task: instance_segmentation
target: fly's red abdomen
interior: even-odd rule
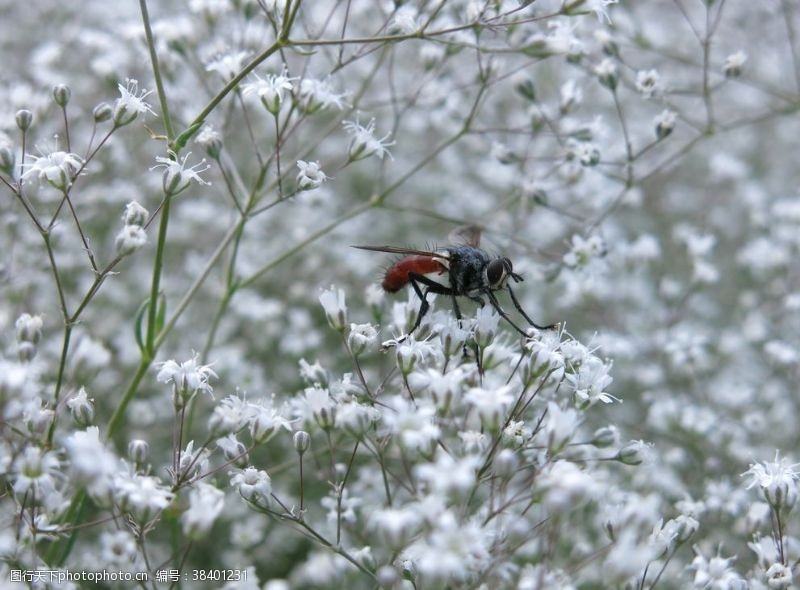
[[[416,255],[410,255],[399,260],[387,269],[382,285],[383,290],[389,293],[397,292],[405,286],[409,281],[409,273],[427,274],[436,273],[441,274],[446,271],[446,267],[439,261],[433,257]]]

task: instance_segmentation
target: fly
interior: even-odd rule
[[[396,293],[409,283],[421,301],[420,309],[415,322],[409,333],[397,340],[401,342],[418,328],[429,309],[427,297],[430,293],[450,296],[456,317],[460,322],[463,318],[456,297],[466,297],[483,307],[487,300],[502,318],[524,337],[529,338],[529,334],[517,325],[502,308],[495,293],[503,290],[507,291],[516,309],[531,326],[539,330],[554,329],[556,325],[541,326],[535,323],[521,306],[511,287],[511,282],[518,283],[523,281],[522,276],[514,272],[511,260],[503,256],[493,258],[484,250],[480,248],[481,229],[471,225],[458,228],[449,235],[453,245],[435,250],[423,250],[391,246],[353,246],[360,249],[403,255],[386,270],[381,286],[387,293]]]

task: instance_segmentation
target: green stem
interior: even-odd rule
[[[139,0],[140,9],[151,63],[153,70],[164,126],[168,141],[172,140],[174,136],[174,132],[161,73],[149,16],[146,0]]]
[[[156,326],[156,319],[158,307],[158,300],[161,274],[163,267],[164,252],[165,248],[171,201],[171,194],[166,194],[163,203],[159,230],[150,296],[149,300],[147,334],[145,346],[148,356],[152,359],[155,354]]]

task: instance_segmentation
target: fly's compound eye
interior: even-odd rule
[[[499,258],[489,262],[487,266],[487,279],[491,287],[499,287],[507,274],[507,269],[506,264],[510,265],[510,261],[506,258]]]

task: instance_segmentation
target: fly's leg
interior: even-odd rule
[[[539,330],[545,330],[557,328],[557,324],[553,324],[546,326],[541,326],[535,323],[526,313],[518,301],[510,285],[507,285],[507,289],[510,295],[512,301],[515,307],[520,314],[527,320],[530,325]]]
[[[508,315],[502,308],[493,292],[488,289],[484,291],[488,297],[490,302],[493,307],[500,315],[504,319],[518,332],[523,336],[528,339],[530,338],[530,335],[528,334],[515,324]]]
[[[451,298],[455,315],[458,323],[459,328],[463,327],[463,317],[459,306],[455,294],[452,294]],[[462,356],[467,358],[468,354],[466,340],[462,346]]]
[[[432,280],[418,273],[410,272],[408,274],[409,281],[416,294],[420,298],[421,303],[415,323],[408,333],[397,340],[397,343],[401,343],[418,328],[431,305],[427,301],[427,297],[429,293],[448,295],[455,297],[455,293],[451,289]],[[423,292],[421,285],[426,287]]]

